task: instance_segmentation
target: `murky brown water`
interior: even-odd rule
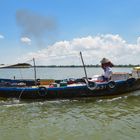
[[[25,101],[21,101],[13,99],[5,100],[0,100],[0,140],[139,140],[140,138],[140,91],[137,91],[121,96],[106,98],[91,98],[72,100],[66,100],[44,101],[31,101],[29,102]],[[59,76],[56,78],[62,78],[67,77],[69,73],[71,77],[75,74],[80,77],[83,73],[83,71],[80,73],[78,72],[82,70],[76,69],[72,73],[71,69],[66,71],[67,74],[64,73],[64,69],[58,72],[57,69],[49,69],[46,73],[50,76],[52,72],[52,78],[55,74]],[[44,72],[38,73],[44,78]],[[23,75],[28,77],[28,73],[24,72]],[[9,73],[15,74],[12,69]],[[94,72],[98,74],[98,69]],[[93,69],[90,69],[90,75]]]
[[[119,139],[128,140],[139,140],[140,134],[140,92],[134,92],[120,97],[102,98],[93,98],[78,100],[62,100],[48,101],[28,102],[24,101],[12,100],[0,101],[0,140],[46,140],[86,140],[84,139],[91,140],[103,140],[101,139],[108,140],[121,140]]]

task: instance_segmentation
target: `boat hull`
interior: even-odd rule
[[[9,98],[28,99],[45,99],[43,100],[52,99],[69,99],[74,98],[91,97],[108,96],[115,95],[119,95],[124,93],[133,91],[138,90],[140,89],[140,79],[134,80],[136,79],[132,78],[125,81],[115,81],[113,86],[109,85],[111,83],[97,83],[95,88],[89,88],[86,84],[74,86],[73,85],[69,86],[59,87],[48,87],[50,88],[42,87],[0,87],[0,97],[5,98]]]

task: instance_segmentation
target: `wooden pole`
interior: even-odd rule
[[[37,80],[36,77],[37,79],[36,74],[36,68],[35,59],[33,57],[34,69],[34,75],[35,83],[35,87],[37,84]]]
[[[86,69],[83,58],[82,53],[81,51],[80,54],[83,66],[86,79],[88,80]]]

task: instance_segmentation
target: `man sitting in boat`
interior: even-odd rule
[[[89,81],[94,82],[107,82],[112,79],[111,78],[111,77],[113,73],[112,70],[113,65],[111,61],[109,59],[105,58],[104,58],[100,61],[101,63],[101,67],[103,68],[104,72],[102,75],[95,75],[90,79],[89,80]]]
[[[111,80],[112,72],[112,67],[114,66],[110,60],[106,58],[104,58],[100,61],[101,63],[101,67],[103,68],[104,72],[103,76],[102,74],[103,81],[107,81]]]

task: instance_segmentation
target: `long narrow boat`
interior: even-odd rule
[[[54,87],[38,86],[29,87],[25,86],[26,87],[10,86],[1,86],[0,89],[0,97],[5,98],[9,98],[28,99],[45,99],[43,100],[52,99],[68,99],[75,98],[90,97],[105,96],[116,95],[120,95],[124,93],[133,91],[138,90],[140,90],[140,79],[130,78],[126,80],[121,80],[105,82],[99,82],[87,83],[89,84],[82,82],[84,83],[78,83],[67,85],[62,85],[58,87]]]

